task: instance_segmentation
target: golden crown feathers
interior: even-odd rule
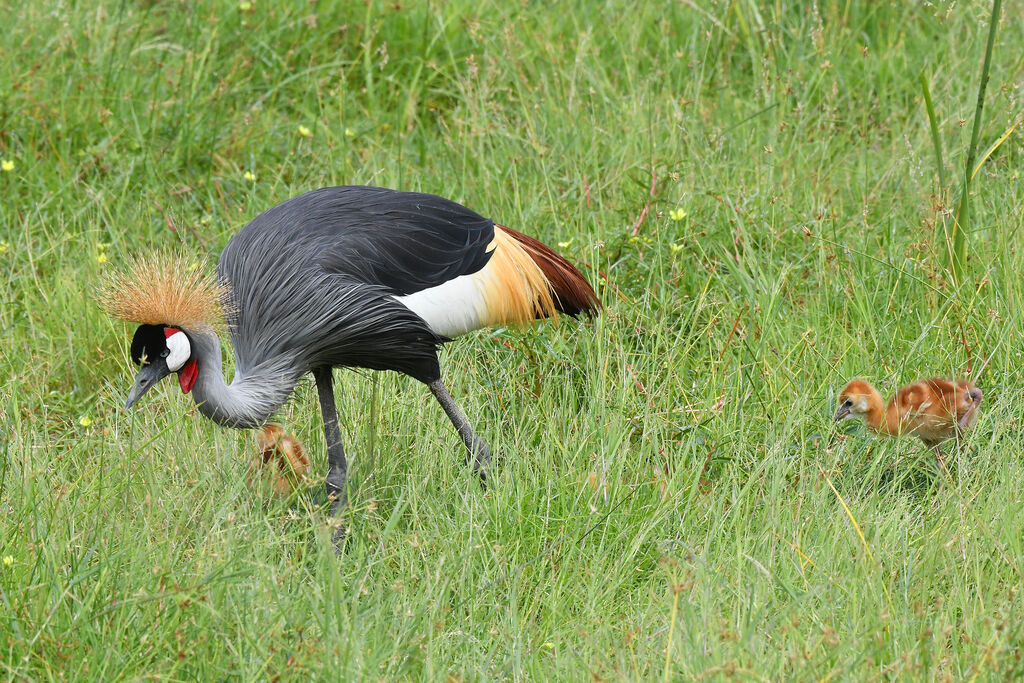
[[[111,273],[102,284],[98,298],[100,307],[110,316],[127,321],[155,325],[165,325],[187,329],[211,326],[216,327],[224,323],[223,303],[226,299],[226,287],[219,283],[216,277],[203,269],[202,265],[184,255],[165,252],[136,257],[128,261],[124,270]]]

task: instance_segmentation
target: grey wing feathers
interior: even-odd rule
[[[407,295],[480,270],[491,257],[487,249],[494,238],[494,222],[462,206],[439,196],[369,187],[338,187],[312,191],[281,206],[302,212],[305,234],[329,237],[329,242],[317,258],[326,272],[350,276],[360,282],[379,285],[394,295]]]
[[[422,319],[396,300],[393,295],[417,287],[432,286],[430,274],[437,267],[450,274],[486,264],[486,247],[493,237],[493,225],[481,218],[476,223],[463,216],[465,226],[440,197],[434,202],[415,198],[428,196],[370,188],[339,188],[321,189],[279,204],[251,221],[227,245],[221,255],[218,269],[229,290],[229,323],[239,373],[276,356],[288,355],[306,369],[328,365],[398,370],[428,383],[439,376],[436,348],[446,340],[433,332]],[[458,257],[443,258],[445,240],[463,245]],[[427,207],[424,221],[416,222],[416,200]],[[421,236],[403,241],[402,235]],[[421,242],[420,250],[408,245]],[[379,233],[370,240],[371,229]]]

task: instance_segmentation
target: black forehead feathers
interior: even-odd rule
[[[164,331],[164,326],[144,324],[139,326],[134,335],[131,346],[131,356],[134,364],[141,365],[143,355],[150,359],[157,358],[166,347],[166,339]]]

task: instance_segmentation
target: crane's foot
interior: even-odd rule
[[[468,450],[465,460],[468,464],[472,458],[473,471],[479,478],[482,484],[486,485],[487,476],[492,458],[491,452],[486,444],[473,433],[471,439],[467,441],[466,445]]]
[[[344,504],[341,500],[333,499],[330,504],[330,508],[329,525],[332,529],[331,534],[332,543],[336,552],[340,554],[341,550],[341,546],[346,537],[346,531],[343,518]]]
[[[347,505],[347,498],[345,483],[347,473],[332,467],[328,475],[326,482],[327,497],[330,504],[329,511],[329,518],[332,529],[332,539],[336,552],[340,552],[341,545],[346,535],[343,517],[344,511]]]

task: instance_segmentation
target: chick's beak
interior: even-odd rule
[[[846,405],[841,405],[838,410],[834,418],[834,421],[837,422],[841,421],[849,415],[850,411],[850,407]]]
[[[973,414],[980,404],[983,395],[980,389],[972,388],[968,394],[971,400],[971,402],[958,420],[958,423],[961,428],[967,428]]]
[[[158,361],[144,365],[138,372],[134,386],[129,394],[125,405],[126,409],[132,407],[145,393],[159,382],[159,380],[171,373],[163,359],[159,359]]]
[[[974,411],[974,406],[969,407],[957,421],[958,425],[962,428],[966,429],[971,419],[972,415]]]

